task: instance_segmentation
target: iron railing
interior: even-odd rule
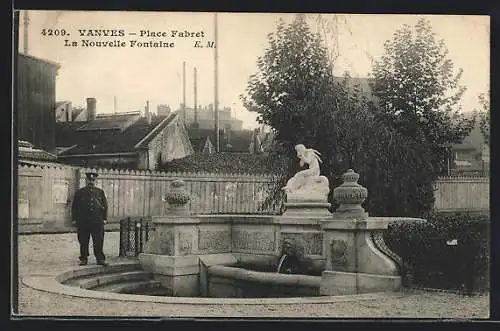
[[[153,229],[150,217],[127,217],[127,218],[120,220],[120,238],[119,257],[136,257],[143,252],[144,245],[149,239]]]

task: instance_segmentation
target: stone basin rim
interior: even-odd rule
[[[306,220],[316,219],[317,220],[332,220],[333,213],[327,212],[326,215],[314,215],[310,216],[298,215],[276,215],[258,214],[254,215],[236,214],[227,214],[213,215],[209,214],[189,215],[193,222],[199,222],[196,218],[203,220],[210,220],[214,218],[221,219],[237,219],[235,220],[244,219],[266,219],[272,221],[280,221],[283,219],[292,218],[302,218]],[[422,218],[401,216],[368,216],[364,221],[376,221],[397,222],[426,222],[426,219]],[[162,218],[169,218],[168,216],[161,216],[152,218],[153,222],[163,223]],[[174,216],[178,218],[178,215]],[[171,222],[170,218],[168,222]]]
[[[215,305],[263,305],[261,304],[276,305],[311,304],[316,304],[342,302],[349,302],[363,300],[378,300],[389,297],[399,297],[403,296],[403,292],[379,292],[332,296],[309,296],[277,298],[225,298],[191,297],[157,296],[134,294],[127,294],[107,292],[85,289],[74,286],[66,285],[58,281],[58,276],[78,269],[78,267],[61,272],[48,274],[34,275],[23,277],[21,280],[23,284],[29,287],[40,291],[67,296],[92,299],[131,302],[160,303],[167,304],[179,304],[202,305],[206,304]]]

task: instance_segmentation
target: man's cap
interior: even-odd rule
[[[94,179],[98,177],[98,176],[97,172],[86,172],[85,174],[88,179]]]

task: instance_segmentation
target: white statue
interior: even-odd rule
[[[329,193],[329,183],[327,177],[323,176],[320,176],[320,163],[322,163],[320,156],[321,155],[317,150],[310,148],[306,148],[303,144],[299,144],[294,147],[300,160],[300,166],[309,165],[308,169],[302,170],[296,173],[293,177],[288,180],[287,185],[282,189],[289,195],[302,192],[306,198],[308,194],[318,193],[322,195]]]

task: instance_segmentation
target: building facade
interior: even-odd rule
[[[183,120],[187,128],[211,129],[215,129],[215,112],[211,104],[208,106],[195,109],[194,108],[186,107],[185,114],[181,104],[181,108],[174,112],[179,115]],[[241,131],[243,126],[243,121],[232,116],[232,111],[230,107],[225,107],[219,110],[219,125],[220,129],[236,131]]]
[[[488,143],[486,142],[478,124],[476,124],[468,136],[466,136],[462,142],[453,146],[451,151],[450,170],[450,175],[461,176],[488,176],[490,169],[490,157],[489,152],[490,148]]]
[[[17,78],[16,76],[17,99],[15,107],[17,114],[17,129],[18,139],[32,143],[36,147],[51,152],[55,151],[55,124],[56,120],[55,116],[56,102],[56,78],[60,65],[53,62],[20,53],[17,57]]]

